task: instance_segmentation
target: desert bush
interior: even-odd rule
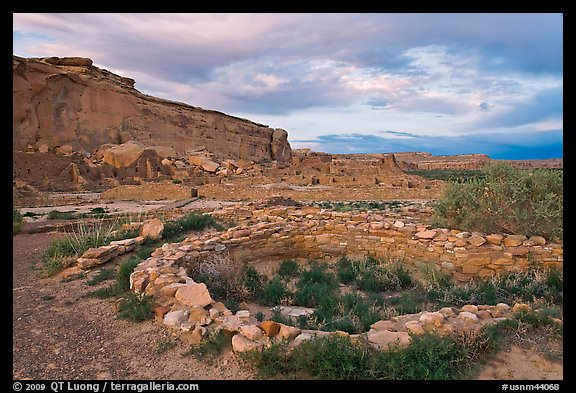
[[[121,296],[129,290],[130,286],[129,279],[131,274],[135,268],[141,261],[137,256],[133,256],[122,263],[119,267],[118,271],[115,276],[115,283],[108,286],[96,290],[89,293],[88,296],[95,297],[101,299],[103,299]]]
[[[411,277],[407,270],[399,263],[394,263],[384,260],[368,257],[363,260],[351,260],[345,256],[337,261],[336,265],[338,277],[344,284],[353,283],[360,289],[366,291],[374,292],[390,290],[395,290],[409,287],[412,283]]]
[[[563,172],[545,169],[524,170],[516,169],[506,163],[494,163],[484,169],[485,178],[475,178],[465,182],[451,182],[446,189],[443,198],[436,203],[433,224],[437,226],[489,233],[505,233],[530,235],[540,235],[548,238],[563,237]]]
[[[496,304],[502,302],[510,305],[519,302],[528,302],[543,301],[555,304],[563,304],[563,275],[561,271],[550,269],[539,269],[535,268],[524,272],[517,272],[499,276],[486,280],[468,283],[464,285],[453,285],[430,289],[428,293],[430,299],[439,302],[441,306],[461,306],[467,304]]]
[[[19,210],[15,209],[13,209],[13,235],[15,235],[21,232],[21,230],[23,223],[23,218]]]
[[[261,351],[249,352],[241,356],[258,369],[259,377],[274,377],[280,375],[296,378],[305,377],[326,380],[369,380],[373,379],[396,380],[443,380],[458,379],[465,374],[473,363],[485,353],[484,348],[488,342],[480,336],[464,340],[459,337],[441,337],[429,334],[414,336],[412,344],[405,348],[393,348],[387,351],[376,350],[364,341],[353,341],[346,337],[336,336],[317,338],[303,343],[290,352],[285,342],[276,343]]]
[[[61,212],[63,211],[53,210],[48,213],[47,218],[49,220],[53,220],[60,219],[64,220],[68,219],[72,219],[76,218],[76,214],[73,212],[69,211]]]
[[[286,287],[279,277],[276,277],[273,279],[264,286],[261,301],[266,305],[276,305],[280,303],[282,299],[287,298],[290,294]]]
[[[280,265],[278,271],[278,275],[279,275],[283,277],[294,277],[298,275],[299,273],[299,267],[296,261],[292,260],[283,260]]]
[[[242,264],[239,260],[232,258],[226,253],[213,253],[190,267],[190,275],[195,281],[205,283],[213,296],[224,301],[232,301],[237,302],[262,298],[266,278],[258,273],[253,267]]]
[[[87,285],[92,286],[96,285],[104,281],[112,279],[116,276],[113,269],[110,269],[102,268],[93,277],[87,281],[86,282]]]
[[[213,227],[217,229],[221,227],[212,216],[204,214],[198,214],[192,212],[174,221],[169,221],[164,224],[163,239],[176,242],[183,238],[185,233],[192,231],[201,231],[208,227]]]
[[[213,330],[198,344],[193,346],[187,351],[182,354],[182,356],[193,356],[199,360],[204,360],[208,359],[211,360],[220,355],[225,349],[231,345],[230,340],[224,333],[223,330]]]

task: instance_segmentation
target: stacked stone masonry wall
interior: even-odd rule
[[[230,207],[211,213],[216,218],[247,223],[216,234],[189,237],[180,243],[166,244],[157,256],[163,258],[168,256],[188,262],[204,257],[213,252],[248,253],[252,260],[278,258],[303,258],[319,260],[330,260],[344,256],[354,258],[373,257],[401,261],[414,270],[423,264],[434,264],[438,270],[449,274],[458,281],[463,282],[493,276],[499,273],[526,270],[532,265],[546,266],[561,269],[563,264],[563,245],[561,241],[551,242],[538,236],[472,233],[442,228],[432,228],[428,225],[416,222],[410,217],[395,218],[373,213],[334,212],[308,206],[300,207],[275,207],[250,210],[246,208]]]

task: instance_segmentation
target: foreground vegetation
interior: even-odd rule
[[[501,302],[512,305],[518,302],[528,302],[549,305],[549,315],[559,316],[563,297],[563,275],[561,271],[535,268],[528,271],[495,277],[485,281],[456,285],[449,276],[440,273],[431,265],[424,265],[416,278],[412,277],[401,264],[372,258],[353,260],[345,257],[332,264],[310,261],[304,266],[299,266],[294,260],[286,260],[281,263],[272,279],[258,273],[253,267],[239,263],[221,254],[212,256],[190,268],[191,276],[196,281],[206,283],[213,297],[225,303],[232,311],[236,311],[241,301],[252,301],[272,307],[284,305],[301,306],[315,308],[312,315],[295,320],[282,316],[277,308],[270,319],[304,328],[331,331],[341,330],[352,334],[366,332],[374,322],[399,315],[424,311],[433,311],[446,306],[460,307],[467,304],[483,304],[494,305]],[[348,288],[344,293],[340,291],[343,284]]]
[[[477,177],[464,182],[451,182],[446,189],[443,198],[436,203],[433,225],[442,227],[489,233],[502,233],[545,236],[547,238],[563,238],[563,171],[544,169],[525,170],[515,169],[508,163],[494,163],[483,169],[484,177]]]
[[[376,350],[364,339],[353,340],[339,335],[318,338],[304,342],[290,351],[286,341],[277,342],[261,351],[252,351],[241,354],[242,358],[255,368],[260,378],[310,379],[363,380],[379,379],[384,380],[448,380],[472,378],[479,370],[478,365],[488,360],[505,345],[506,340],[519,334],[522,325],[521,334],[544,334],[557,339],[562,338],[562,327],[548,316],[532,312],[517,314],[512,318],[484,328],[478,332],[458,333],[443,337],[428,333],[421,335],[413,335],[411,344],[404,348],[395,347],[387,351]]]
[[[66,236],[53,241],[43,255],[44,265],[40,276],[50,276],[73,264],[80,255],[90,248],[96,248],[108,244],[112,241],[138,237],[138,230],[121,230],[121,220],[112,221],[97,219],[96,221],[80,222],[69,231]],[[164,222],[165,227],[162,241],[175,242],[183,240],[188,232],[199,231],[209,227],[222,228],[220,224],[210,216],[191,212],[176,220]]]

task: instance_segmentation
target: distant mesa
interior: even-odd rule
[[[292,156],[287,132],[243,119],[177,102],[145,95],[134,88],[135,81],[94,66],[92,59],[77,57],[24,58],[13,55],[13,143],[14,177],[23,179],[42,189],[66,189],[71,181],[63,171],[74,163],[75,180],[82,178],[89,184],[105,179],[114,179],[121,182],[128,177],[153,177],[158,174],[173,175],[173,165],[178,171],[187,161],[187,151],[202,148],[217,162],[227,159],[259,163],[266,162],[288,163]]]

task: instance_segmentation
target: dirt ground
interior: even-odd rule
[[[134,323],[115,319],[116,313],[114,300],[102,300],[84,296],[98,287],[86,285],[86,281],[98,270],[88,273],[87,277],[65,282],[60,277],[38,278],[38,270],[41,265],[41,255],[52,241],[63,234],[56,232],[20,234],[13,237],[13,379],[73,379],[212,380],[255,379],[254,374],[234,354],[229,352],[210,363],[199,361],[191,356],[183,357],[182,354],[190,348],[190,344],[181,340],[158,322]],[[550,362],[535,349],[513,346],[508,350],[503,351],[491,362],[485,366],[477,379],[529,380],[555,380],[564,378],[562,362]],[[174,342],[175,346],[161,353],[158,349],[166,341]],[[109,266],[118,265],[122,259],[116,258]],[[98,284],[105,287],[110,282]]]

